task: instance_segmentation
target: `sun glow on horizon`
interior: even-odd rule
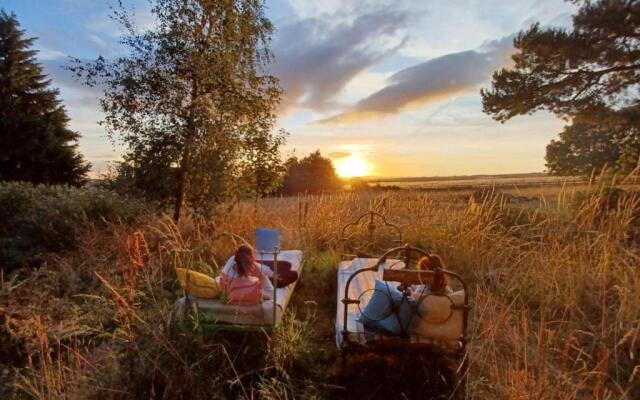
[[[350,178],[366,176],[371,174],[371,169],[369,163],[364,159],[360,153],[354,152],[349,155],[349,156],[336,160],[335,165],[337,174],[343,178]]]

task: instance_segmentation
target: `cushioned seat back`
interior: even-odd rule
[[[419,303],[418,308],[418,320],[414,328],[412,333],[418,335],[439,340],[458,340],[463,336],[464,328],[464,295],[464,291],[461,290],[448,295],[442,295],[430,294],[417,299]]]

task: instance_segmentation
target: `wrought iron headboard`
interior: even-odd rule
[[[373,242],[374,233],[375,233],[379,226],[389,228],[394,231],[396,237],[392,240],[393,244],[398,245],[402,243],[402,232],[399,226],[393,223],[388,222],[385,216],[375,211],[369,211],[359,216],[359,217],[354,221],[347,224],[342,228],[340,237],[341,259],[351,258],[359,254],[346,254],[346,245],[353,239],[353,235],[349,236],[348,232],[350,228],[359,226],[364,223],[367,223],[366,228],[368,232],[368,236],[369,242]],[[371,258],[377,255],[366,255]]]

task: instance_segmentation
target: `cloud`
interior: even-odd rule
[[[317,111],[336,109],[340,106],[334,99],[350,80],[365,69],[397,51],[404,43],[406,38],[400,38],[402,30],[412,17],[409,12],[384,8],[363,13],[352,20],[335,23],[329,18],[305,18],[283,27],[277,34],[273,47],[276,62],[270,68],[270,72],[280,79],[285,93],[282,102],[280,111],[284,112],[295,105]]]
[[[353,154],[349,152],[345,152],[337,151],[338,152],[333,152],[328,154],[328,157],[336,160],[339,159],[341,159],[349,157]]]
[[[407,107],[443,100],[465,93],[474,91],[489,78],[492,72],[508,63],[513,49],[512,43],[514,34],[501,39],[489,42],[477,49],[458,52],[449,54],[426,61],[399,71],[390,77],[386,86],[378,91],[361,100],[340,114],[320,121],[320,123],[347,123],[369,118],[395,114]]]

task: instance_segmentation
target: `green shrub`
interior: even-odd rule
[[[92,187],[78,188],[63,186],[53,186],[33,185],[28,183],[2,182],[0,186],[0,265],[6,272],[22,265],[34,265],[39,263],[46,254],[75,248],[79,236],[88,224],[121,220],[130,221],[137,217],[143,209],[141,203],[99,188]]]

